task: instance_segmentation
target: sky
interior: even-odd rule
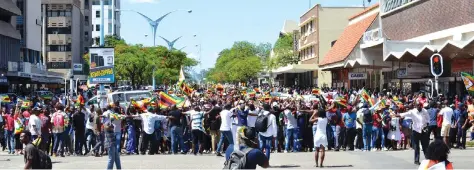
[[[339,7],[344,6],[351,7],[362,6],[364,0],[120,0],[122,10],[131,10],[138,11],[154,20],[171,11],[180,10],[169,15],[160,22],[157,31],[157,35],[156,44],[166,46],[166,42],[157,36],[161,36],[171,41],[181,36],[174,46],[177,50],[184,47],[183,51],[187,53],[189,57],[197,59],[201,56],[201,65],[194,68],[197,70],[205,69],[213,67],[220,51],[226,48],[230,48],[235,41],[247,41],[258,44],[267,42],[274,44],[278,37],[279,33],[283,26],[285,20],[293,20],[299,23],[299,17],[307,11],[312,6],[316,4],[322,4],[323,7]],[[136,13],[132,12],[124,11],[120,13],[121,17],[121,35],[129,44],[142,44],[146,46],[153,46],[153,41],[151,28],[145,19]],[[378,0],[373,0],[370,4],[374,4]],[[192,13],[185,12],[192,9]]]

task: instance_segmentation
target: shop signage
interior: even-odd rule
[[[8,81],[7,77],[3,76],[0,76],[0,85],[8,85]]]
[[[31,78],[31,75],[27,73],[22,72],[18,72],[18,76],[20,77]]]
[[[397,78],[406,77],[408,75],[407,68],[399,68],[397,71]]]
[[[81,64],[73,64],[73,71],[82,71],[83,69],[83,65]]]
[[[349,80],[363,80],[367,79],[367,73],[354,73],[352,72],[348,74]]]
[[[102,47],[96,48],[92,47],[89,49],[90,55],[90,73],[89,75],[91,84],[98,84],[103,83],[108,84],[113,83],[115,82],[114,61],[114,48]]]

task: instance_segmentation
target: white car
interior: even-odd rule
[[[106,102],[107,104],[111,104],[115,102],[115,101],[119,101],[121,107],[126,108],[124,109],[128,110],[128,106],[132,98],[148,98],[152,97],[152,95],[149,91],[141,90],[139,91],[122,91],[110,93],[105,96],[107,96],[107,100]],[[97,107],[98,109],[99,103],[98,96],[95,96],[86,102],[86,107],[90,107],[90,105],[94,105],[96,109]],[[105,104],[101,104],[102,107]]]

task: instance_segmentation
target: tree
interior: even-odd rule
[[[263,69],[262,58],[267,52],[265,52],[264,48],[260,48],[254,44],[246,41],[240,41],[234,43],[234,45],[230,48],[222,50],[219,54],[219,57],[217,58],[215,67],[210,69],[207,73],[206,77],[209,81],[224,82],[230,82],[234,83],[238,82],[247,81],[251,78],[255,78]]]
[[[296,55],[295,55],[293,47],[294,46],[293,39],[293,33],[289,33],[291,34],[286,34],[280,37],[276,42],[273,49],[275,56],[272,60],[269,65],[273,68],[275,68],[289,65],[290,64],[296,64],[299,60],[298,56]]]

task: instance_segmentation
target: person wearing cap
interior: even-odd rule
[[[407,117],[411,118],[413,123],[412,126],[413,143],[412,144],[415,154],[414,158],[414,162],[416,165],[420,165],[420,143],[421,141],[422,148],[427,148],[428,147],[429,139],[429,135],[428,135],[426,127],[428,126],[429,122],[429,115],[427,111],[423,108],[423,104],[418,101],[415,102],[416,108],[410,110],[404,113],[399,114],[398,116],[403,118]],[[426,151],[427,150],[423,149],[424,154],[426,158]]]
[[[41,136],[41,132],[42,122],[39,116],[41,110],[42,109],[37,106],[32,109],[32,113],[33,113],[30,117],[29,121],[28,128],[30,131],[32,136],[31,137],[31,138],[33,141],[37,139],[37,138]]]
[[[256,169],[257,165],[263,168],[268,168],[269,166],[269,160],[265,155],[258,147],[258,142],[256,136],[256,131],[252,128],[244,127],[240,129],[240,130],[237,134],[240,145],[239,145],[238,149],[242,151],[247,148],[251,148],[251,150],[247,152],[245,169]],[[236,149],[231,144],[227,149],[225,153],[225,157],[227,161],[230,159],[232,152]]]

